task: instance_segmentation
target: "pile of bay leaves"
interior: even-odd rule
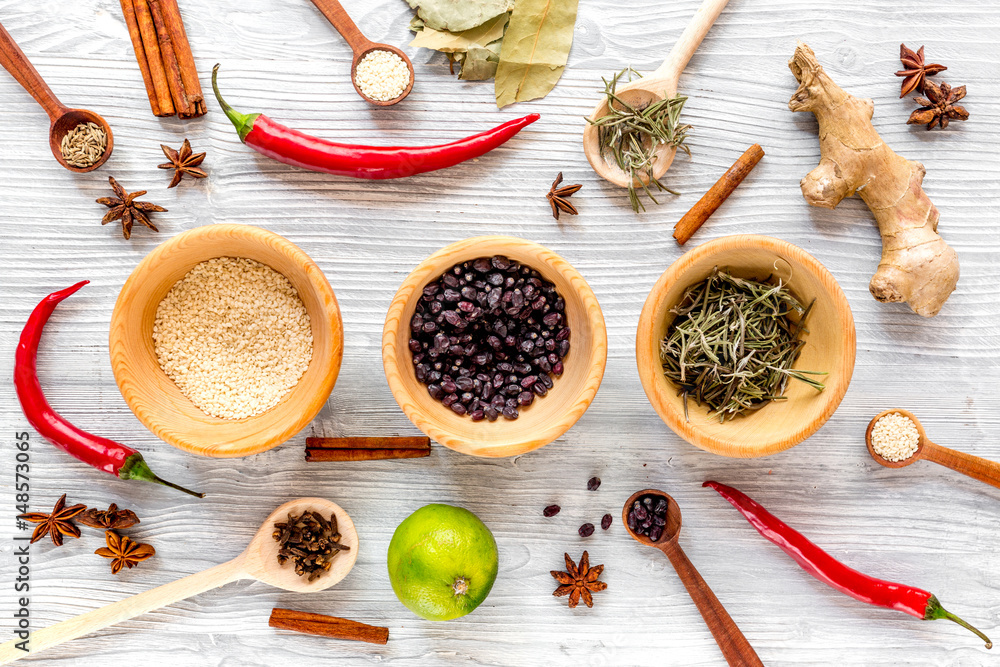
[[[459,79],[479,81],[495,78],[495,93],[497,105],[501,108],[512,103],[544,97],[555,85],[565,68],[572,42],[579,0],[406,0],[417,12],[409,27],[417,34],[410,45],[432,49],[445,53],[453,65],[460,65]]]

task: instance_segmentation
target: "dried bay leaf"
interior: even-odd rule
[[[461,71],[458,78],[462,80],[479,81],[491,79],[495,76],[499,60],[500,39],[489,46],[496,48],[488,48],[474,47],[469,49],[463,62]]]
[[[407,0],[410,7],[417,10],[417,16],[423,20],[425,27],[452,32],[460,32],[472,29],[498,16],[511,10],[514,5],[514,0]]]
[[[509,15],[505,12],[472,29],[456,33],[450,31],[438,30],[425,26],[419,31],[409,45],[411,46],[427,48],[447,53],[465,52],[475,47],[485,48],[491,43],[502,39]]]
[[[544,97],[555,86],[565,67],[571,46],[578,5],[578,0],[518,0],[503,40],[499,63],[496,74],[495,92],[498,109],[516,102]]]

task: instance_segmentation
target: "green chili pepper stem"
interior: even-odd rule
[[[983,640],[987,649],[992,649],[992,642],[985,634],[959,617],[944,609],[941,605],[936,596],[932,595],[928,598],[924,620],[932,620],[945,619],[950,620],[973,632]]]
[[[255,121],[260,115],[259,113],[249,114],[244,114],[236,111],[227,103],[222,99],[217,83],[217,74],[220,64],[216,64],[213,68],[212,75],[212,85],[214,93],[223,111],[235,127],[241,140],[245,143],[246,136],[252,131]]]
[[[203,498],[205,494],[195,492],[160,478],[155,474],[151,470],[140,454],[136,453],[128,457],[119,470],[118,474],[119,478],[126,480],[140,480],[159,484],[182,491],[186,493],[199,498]]]

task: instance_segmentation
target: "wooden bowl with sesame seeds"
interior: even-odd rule
[[[429,437],[456,451],[482,457],[504,457],[522,454],[550,443],[570,428],[588,408],[602,382],[607,356],[607,335],[603,315],[595,295],[583,277],[563,258],[541,245],[517,238],[501,236],[483,236],[460,241],[435,252],[415,268],[403,282],[390,305],[383,330],[382,353],[385,374],[394,397],[408,418]],[[501,255],[538,271],[544,279],[552,283],[565,301],[565,323],[571,329],[570,350],[563,360],[565,370],[545,396],[519,409],[519,418],[475,421],[466,415],[461,416],[430,396],[426,385],[417,380],[409,346],[410,324],[425,286],[435,281],[453,266],[464,261]]]
[[[122,288],[112,314],[109,345],[113,372],[123,397],[138,419],[158,437],[182,450],[210,457],[241,457],[263,452],[284,442],[305,427],[322,409],[337,379],[343,355],[343,326],[336,297],[321,269],[300,248],[275,233],[248,225],[220,224],[189,229],[160,245],[142,260]],[[152,333],[157,307],[174,284],[200,263],[217,257],[237,257],[255,260],[282,274],[295,288],[309,315],[314,350],[309,365],[297,384],[273,407],[256,416],[230,420],[210,416],[197,407],[163,371],[156,357]]]
[[[701,449],[726,457],[747,458],[770,455],[792,447],[816,432],[834,413],[846,392],[853,373],[856,350],[856,334],[853,316],[847,299],[834,277],[820,262],[799,247],[776,238],[753,235],[733,235],[707,242],[688,252],[672,264],[654,285],[641,311],[636,334],[636,358],[640,380],[649,401],[666,424],[680,437]],[[688,400],[688,418],[685,418],[684,401],[677,388],[663,373],[659,349],[673,316],[670,312],[688,287],[707,278],[715,267],[727,270],[738,277],[762,280],[771,275],[781,279],[795,297],[804,304],[816,300],[806,320],[805,344],[793,368],[827,372],[827,376],[817,376],[826,385],[822,393],[794,379],[788,383],[785,400],[773,401],[762,408],[722,423],[704,406]]]

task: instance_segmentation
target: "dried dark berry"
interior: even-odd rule
[[[543,517],[551,517],[556,515],[561,511],[561,507],[557,504],[553,504],[544,508],[543,513]]]
[[[594,533],[595,529],[594,525],[591,523],[586,523],[581,525],[578,531],[581,537],[589,537]]]
[[[627,523],[630,530],[638,534],[646,535],[652,541],[658,541],[664,533],[667,520],[668,501],[664,497],[647,494],[634,502],[627,517]]]
[[[595,491],[600,487],[601,483],[601,479],[595,476],[589,479],[587,483],[587,490],[591,491]]]
[[[612,523],[613,519],[612,515],[609,512],[602,517],[601,526],[602,530],[608,530]]]

